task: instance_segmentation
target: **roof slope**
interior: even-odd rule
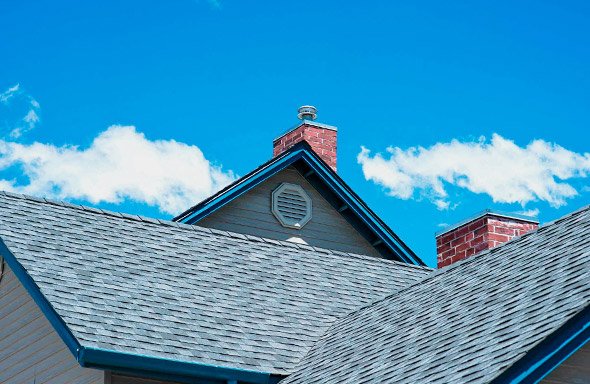
[[[277,373],[289,372],[332,322],[354,309],[383,297],[430,273],[430,269],[371,257],[347,254],[187,225],[103,211],[95,209],[0,193],[0,236],[10,251],[32,278],[82,346],[195,362]]]
[[[423,280],[371,305],[354,312],[335,323],[302,362],[295,373],[286,379],[285,383],[321,382],[326,383],[355,383],[378,382],[415,383],[419,382],[442,383],[487,383],[519,359],[535,345],[590,304],[590,208],[586,208],[492,250],[440,270]]]

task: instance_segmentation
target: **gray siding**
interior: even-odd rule
[[[541,383],[548,384],[586,384],[590,383],[590,344],[587,344],[580,349],[571,356],[545,378]]]
[[[3,275],[0,280],[0,383],[8,383],[15,384],[24,383],[31,384],[52,383],[59,384],[66,383],[95,384],[104,383],[104,375],[102,371],[83,368],[79,365],[71,353],[10,269],[4,264]]]
[[[267,180],[244,195],[236,199],[212,214],[197,223],[201,226],[280,240],[288,240],[302,242],[313,246],[380,257],[378,252],[293,168],[288,168]],[[301,185],[312,199],[313,211],[313,218],[300,230],[283,227],[274,216],[271,211],[271,192],[283,182],[287,182]]]

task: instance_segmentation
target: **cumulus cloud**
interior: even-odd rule
[[[149,140],[132,126],[114,125],[98,135],[87,149],[69,145],[57,146],[41,143],[23,144],[11,141],[0,140],[0,171],[19,166],[27,179],[25,183],[12,179],[0,179],[0,189],[57,199],[73,199],[84,200],[94,203],[120,203],[127,199],[155,206],[164,213],[177,214],[236,179],[231,171],[226,172],[209,161],[198,147],[170,140]]]
[[[455,186],[476,193],[489,195],[494,202],[507,203],[518,203],[523,206],[532,201],[545,201],[555,208],[564,205],[567,199],[576,196],[578,191],[566,180],[576,178],[586,178],[590,173],[590,153],[577,153],[543,140],[535,140],[523,147],[495,133],[489,141],[482,137],[477,141],[465,142],[456,140],[446,143],[438,143],[430,147],[412,147],[404,150],[398,147],[388,147],[386,156],[379,153],[373,155],[369,149],[363,147],[357,158],[366,179],[370,180],[383,187],[387,194],[401,199],[426,198],[430,200],[440,209],[447,209],[452,206],[452,199],[449,195],[448,186]]]
[[[4,110],[0,110],[0,114],[5,116],[5,124],[9,130],[9,136],[12,138],[18,138],[28,131],[33,130],[40,120],[39,116],[40,104],[31,96],[21,89],[20,84],[16,84],[0,94],[0,104],[4,105]]]

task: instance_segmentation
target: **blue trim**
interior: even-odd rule
[[[235,185],[225,193],[221,194],[205,204],[196,209],[187,216],[180,219],[182,223],[192,224],[220,208],[272,176],[276,173],[286,168],[295,161],[301,158],[301,151],[297,151],[290,153],[279,161],[266,168],[246,179],[242,182]]]
[[[78,361],[81,366],[126,373],[149,377],[156,375],[161,379],[184,381],[200,379],[206,382],[229,382],[234,381],[239,383],[262,384],[269,384],[277,382],[274,376],[269,373],[214,365],[161,358],[144,355],[87,347],[82,347],[78,356]]]
[[[69,329],[65,323],[42,293],[37,285],[32,278],[9,249],[2,239],[0,239],[0,254],[4,259],[9,267],[48,320],[73,355],[77,357],[79,351],[81,346]]]
[[[500,375],[492,382],[496,383],[538,383],[545,377],[558,367],[569,357],[590,341],[590,306],[587,306],[558,329],[528,352],[519,360]]]
[[[263,384],[277,383],[282,377],[263,372],[181,361],[92,348],[82,347],[59,315],[42,293],[32,278],[9,249],[2,239],[0,239],[0,255],[51,324],[81,366],[105,369],[143,375],[149,374],[163,378],[182,381],[188,378],[194,384],[196,378],[201,378],[203,383],[209,383],[220,380],[224,383],[233,380],[240,383]]]
[[[304,161],[315,173],[354,213],[401,261],[418,265],[426,265],[411,250],[408,246],[403,243],[352,190],[320,159],[314,153],[307,143],[302,142],[284,153],[220,192],[173,219],[188,224],[194,224],[245,193],[282,170],[300,160]]]
[[[312,156],[310,156],[304,151],[302,157],[310,167],[316,171],[317,175],[332,188],[335,193],[341,198],[350,209],[358,215],[372,230],[376,232],[377,236],[393,250],[401,260],[411,264],[423,265],[422,261],[417,258],[405,245],[393,237],[383,223],[375,219],[374,214],[366,207],[357,200],[356,196],[353,196],[337,179],[333,177],[332,173],[327,171],[324,165]]]

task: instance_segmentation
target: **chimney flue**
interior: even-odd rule
[[[309,120],[313,121],[316,119],[317,115],[317,110],[318,109],[313,106],[309,105],[305,105],[298,108],[298,118],[301,120]]]
[[[298,117],[301,121],[294,127],[273,141],[273,156],[277,156],[299,142],[306,141],[317,155],[334,170],[336,170],[337,132],[336,127],[320,123],[314,121],[317,116],[317,109],[313,106],[305,105],[298,108]]]

